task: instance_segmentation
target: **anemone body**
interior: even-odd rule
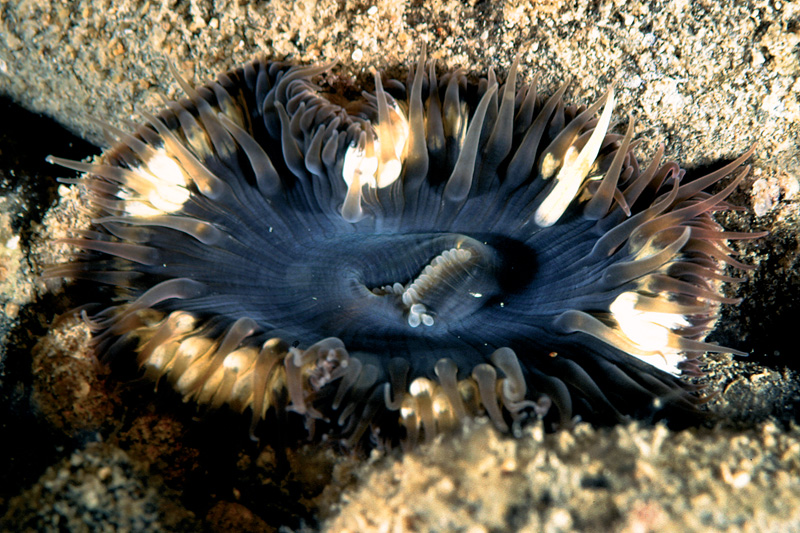
[[[271,412],[292,411],[350,442],[415,443],[457,426],[463,418],[486,413],[500,430],[530,418],[544,418],[549,428],[568,425],[578,416],[603,425],[631,417],[694,417],[699,398],[679,374],[698,372],[698,357],[707,351],[733,351],[703,342],[726,298],[719,291],[726,264],[745,268],[731,257],[724,240],[750,236],[723,232],[712,218],[747,170],[716,195],[706,191],[742,165],[750,152],[716,172],[687,183],[678,164],[662,161],[663,145],[646,167],[638,165],[630,123],[624,135],[610,132],[613,90],[587,109],[563,102],[564,87],[545,99],[534,82],[516,90],[517,62],[502,86],[492,74],[474,84],[459,70],[440,75],[422,56],[405,83],[376,76],[375,89],[345,107],[313,81],[328,68],[255,61],[196,90],[183,83],[189,98],[170,104],[131,134],[105,127],[116,143],[97,164],[52,160],[88,173],[80,182],[97,214],[93,229],[68,240],[83,250],[80,258],[49,270],[48,275],[81,278],[114,286],[117,301],[91,318],[98,352],[106,359],[133,356],[154,380],[165,376],[186,399],[253,412],[253,424]]]

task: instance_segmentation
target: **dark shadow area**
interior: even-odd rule
[[[749,357],[736,357],[742,360],[758,363],[776,369],[787,367],[800,371],[800,359],[797,355],[797,343],[791,334],[800,316],[800,239],[795,228],[770,216],[756,217],[751,210],[750,190],[754,179],[751,172],[727,200],[740,211],[718,213],[715,217],[727,232],[751,232],[770,231],[768,235],[756,239],[729,241],[728,245],[736,252],[734,259],[755,267],[751,272],[728,267],[725,274],[742,279],[742,283],[726,285],[723,290],[724,295],[743,299],[740,304],[722,305],[716,328],[708,337],[709,341],[750,353]],[[688,170],[686,180],[701,177],[731,163],[732,159]],[[720,192],[740,171],[736,171],[713,187],[711,192]]]
[[[22,306],[9,317],[5,302],[0,296],[0,334],[3,343],[0,347],[0,433],[5,451],[0,457],[0,517],[4,514],[8,499],[36,481],[43,471],[59,457],[66,455],[78,444],[57,433],[41,419],[31,401],[32,381],[32,350],[38,340],[46,332],[53,315],[65,310],[63,299],[48,295],[33,304]],[[31,240],[46,211],[57,202],[57,177],[72,173],[46,163],[45,157],[52,152],[79,160],[97,151],[93,145],[73,135],[49,118],[28,112],[6,98],[0,98],[0,189],[12,233],[20,237],[18,244],[27,255]]]
[[[57,200],[57,177],[76,175],[73,171],[52,165],[45,161],[46,156],[52,154],[79,160],[100,151],[94,145],[74,135],[46,116],[31,113],[4,97],[0,97],[0,115],[3,119],[0,123],[0,197],[12,194],[18,199],[14,209],[12,229],[20,234],[22,246],[27,246],[35,223],[40,223],[45,213]]]

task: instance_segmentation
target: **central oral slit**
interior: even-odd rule
[[[437,324],[454,322],[484,305],[488,297],[496,293],[498,286],[495,277],[498,260],[496,251],[489,246],[473,239],[462,237],[456,245],[441,252],[423,266],[413,279],[395,282],[371,289],[372,294],[392,299],[394,305],[400,309],[409,327],[414,328],[421,326],[431,327]]]

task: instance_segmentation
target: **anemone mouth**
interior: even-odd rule
[[[375,90],[344,110],[313,82],[327,68],[255,61],[197,90],[180,80],[189,98],[171,104],[131,134],[104,125],[115,144],[96,165],[49,158],[88,175],[79,181],[97,214],[92,228],[66,240],[84,251],[75,261],[49,268],[45,275],[80,278],[115,286],[118,302],[91,318],[98,351],[104,358],[119,358],[132,343],[139,363],[154,380],[165,375],[178,391],[200,403],[253,411],[253,426],[270,411],[294,411],[355,444],[367,435],[382,444],[430,439],[467,417],[486,412],[500,430],[528,418],[544,417],[550,427],[565,426],[576,416],[606,424],[632,416],[697,417],[700,399],[678,374],[699,372],[697,358],[706,351],[736,352],[703,341],[722,304],[735,301],[719,294],[725,266],[750,268],[732,259],[725,239],[758,237],[722,231],[710,214],[731,207],[725,200],[748,171],[746,167],[718,194],[706,190],[742,166],[753,150],[717,171],[688,183],[677,163],[663,161],[663,145],[644,169],[636,160],[631,119],[623,136],[612,132],[613,89],[588,108],[564,104],[564,86],[548,99],[540,95],[535,81],[516,90],[517,61],[502,86],[492,74],[472,85],[459,70],[440,76],[423,55],[404,83],[375,76]]]

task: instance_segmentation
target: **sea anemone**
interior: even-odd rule
[[[702,398],[682,374],[700,374],[698,358],[707,351],[739,353],[704,341],[723,304],[738,301],[721,295],[725,267],[750,268],[732,258],[726,240],[757,236],[722,231],[711,213],[732,208],[725,200],[749,171],[746,166],[718,193],[708,190],[743,165],[753,150],[706,176],[687,181],[677,163],[663,161],[663,144],[643,169],[636,160],[632,118],[623,134],[612,133],[613,87],[589,108],[564,103],[565,84],[547,99],[539,94],[536,78],[517,91],[517,60],[501,85],[492,71],[475,83],[461,69],[441,74],[423,55],[404,82],[374,74],[375,88],[355,101],[315,83],[329,68],[258,60],[220,76],[217,81],[196,90],[178,78],[189,98],[171,102],[132,133],[103,125],[114,145],[94,164],[50,157],[50,161],[88,174],[77,181],[96,214],[92,228],[63,241],[81,249],[74,261],[49,268],[45,275],[83,279],[113,286],[115,301],[86,319],[94,332],[96,351],[104,361],[133,356],[152,380],[167,379],[188,401],[252,412],[252,435],[261,419],[294,412],[312,434],[386,446],[427,440],[483,413],[503,432],[526,420],[542,418],[547,428],[566,427],[578,418],[606,425],[633,417],[683,422],[697,419]]]

